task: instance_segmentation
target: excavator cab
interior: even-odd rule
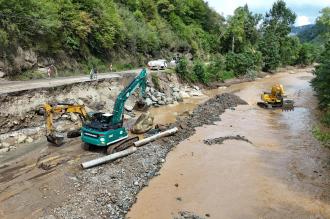
[[[284,111],[289,111],[294,110],[294,101],[289,99],[286,99],[286,95],[285,94],[283,85],[279,84],[274,84],[276,85],[273,85],[270,93],[268,92],[264,92],[261,96],[261,98],[262,102],[259,102],[256,104],[262,108],[270,109],[275,108],[280,108]]]

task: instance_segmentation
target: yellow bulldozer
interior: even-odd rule
[[[263,108],[267,109],[280,108],[284,111],[289,111],[294,110],[294,101],[289,99],[286,99],[286,97],[283,85],[279,84],[276,84],[272,86],[270,94],[269,92],[264,92],[261,96],[261,98],[262,102],[258,102],[257,105]]]
[[[46,135],[47,141],[58,146],[62,145],[64,142],[64,136],[61,134],[56,132],[54,128],[53,121],[54,114],[58,114],[73,113],[77,114],[81,120],[83,125],[88,119],[89,121],[89,116],[86,111],[84,105],[75,104],[59,103],[53,104],[45,103],[42,108],[43,108],[46,124]],[[70,138],[79,137],[80,135],[80,127],[79,129],[72,131],[67,132],[67,137]]]

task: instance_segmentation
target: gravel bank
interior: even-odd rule
[[[207,101],[195,109],[192,114],[184,118],[178,118],[176,123],[169,125],[171,127],[177,126],[180,129],[176,135],[160,139],[141,148],[135,153],[129,156],[108,164],[78,172],[75,177],[71,177],[70,180],[76,191],[71,194],[68,200],[59,207],[47,211],[45,218],[53,217],[58,218],[108,218],[112,219],[124,218],[127,213],[136,200],[136,195],[144,186],[148,186],[149,180],[153,177],[159,175],[158,172],[165,161],[167,153],[177,144],[195,133],[195,127],[212,124],[216,121],[220,120],[219,116],[229,108],[235,107],[240,104],[246,104],[246,102],[232,94],[221,94]]]

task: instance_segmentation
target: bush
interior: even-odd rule
[[[305,66],[314,63],[317,58],[318,54],[317,49],[315,46],[315,45],[308,43],[303,43],[301,47],[298,54],[297,64],[300,64]]]
[[[252,70],[259,70],[261,65],[261,53],[248,50],[242,53],[235,53],[231,52],[226,55],[226,70],[229,71],[233,71],[237,77],[238,76],[243,75],[247,73]]]
[[[153,73],[152,75],[151,73],[151,79],[154,86],[157,90],[161,90],[160,89],[159,79],[157,74]]]
[[[224,57],[220,55],[215,55],[209,64],[206,68],[207,73],[210,81],[218,81],[223,80],[222,75],[226,68],[225,63],[225,59]]]
[[[180,58],[176,66],[176,72],[179,76],[180,78],[184,80],[188,80],[189,79],[188,62],[186,58]]]
[[[205,63],[204,65],[201,61],[197,61],[194,65],[193,70],[193,72],[199,82],[201,82],[205,84],[209,82],[209,78],[207,72],[206,73]]]
[[[314,88],[318,96],[319,102],[319,104],[322,109],[329,110],[330,108],[330,58],[329,60],[330,54],[330,41],[325,45],[325,49],[320,58],[320,65],[316,67],[315,73],[316,77],[312,80],[312,85]]]
[[[325,146],[330,147],[330,133],[323,131],[318,127],[314,127],[312,131],[313,134],[315,138],[323,143],[324,143]]]
[[[263,37],[259,42],[258,45],[258,49],[262,54],[263,66],[263,70],[266,71],[272,71],[279,67],[281,63],[280,48],[280,44],[278,41],[277,37],[272,33],[266,33]]]
[[[325,126],[330,127],[330,111],[327,112],[322,116],[321,121]]]

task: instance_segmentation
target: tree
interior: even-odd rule
[[[317,58],[318,54],[316,46],[310,43],[303,43],[299,50],[298,57],[296,63],[296,64],[300,64],[305,66],[310,65],[315,62],[316,58]]]
[[[292,65],[296,64],[299,54],[301,47],[300,41],[298,37],[292,36],[287,36],[283,41],[281,46],[280,49],[281,60],[282,65]]]
[[[262,53],[264,60],[264,70],[268,71],[270,70],[274,70],[282,64],[286,64],[287,60],[286,60],[287,44],[287,38],[291,30],[291,26],[294,24],[296,17],[295,13],[286,7],[286,3],[282,0],[279,0],[273,4],[272,8],[266,15],[263,22],[262,29],[263,35],[262,39],[259,44],[259,48]]]
[[[262,53],[263,65],[263,70],[266,71],[272,71],[279,67],[281,62],[280,51],[280,44],[276,36],[273,32],[265,32],[263,36],[259,42],[258,46],[258,50]]]
[[[312,84],[315,90],[318,95],[318,98],[320,102],[320,107],[324,109],[330,110],[330,58],[329,60],[330,54],[330,41],[328,41],[325,46],[325,50],[324,51],[321,55],[319,66],[316,67],[315,73],[316,77],[312,80]]]
[[[322,42],[326,42],[330,37],[330,7],[327,7],[323,9],[322,8],[321,15],[317,20],[317,25],[320,33],[321,39]]]
[[[248,7],[246,4],[244,7],[240,7],[235,10],[234,15],[228,18],[228,25],[227,29],[223,38],[223,51],[226,52],[230,51],[233,52],[242,52],[245,48],[254,46],[259,38],[259,33],[257,29],[257,25],[261,19],[261,15],[250,12]]]

